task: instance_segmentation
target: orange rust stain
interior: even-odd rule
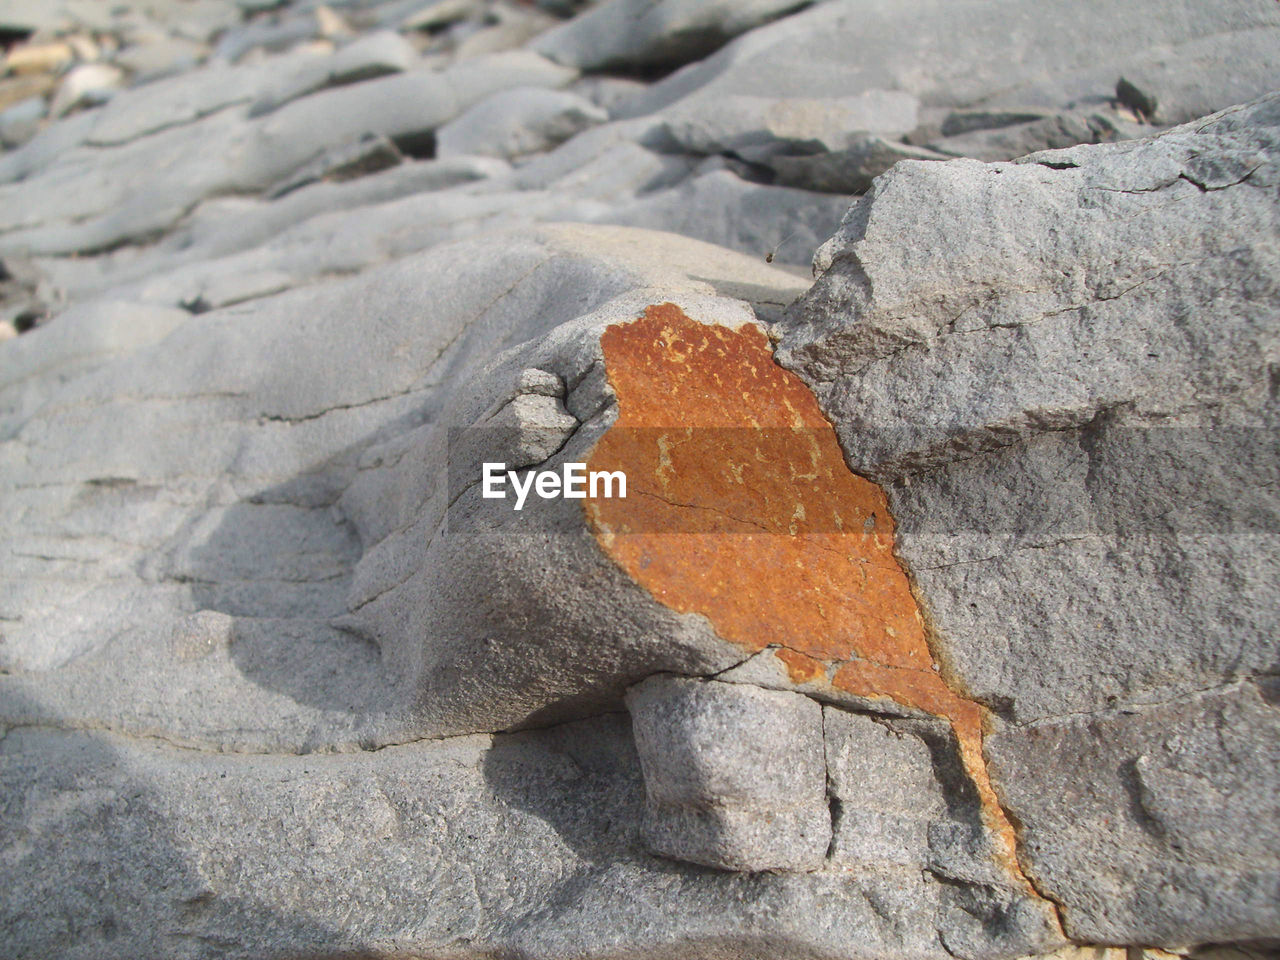
[[[798,684],[817,681],[826,678],[826,664],[819,660],[789,648],[782,648],[777,651],[777,657],[784,665],[792,682]]]
[[[1001,859],[1019,878],[1012,829],[995,797],[981,752],[983,708],[953,692],[936,671],[921,616],[906,575],[894,553],[893,522],[883,490],[848,470],[833,430],[806,384],[775,363],[768,337],[754,324],[735,329],[698,323],[669,303],[648,307],[637,321],[609,326],[602,338],[607,375],[618,399],[618,420],[591,452],[588,470],[623,470],[627,477],[627,498],[586,500],[587,517],[601,546],[633,578],[670,609],[706,615],[720,636],[753,652],[774,645],[793,682],[823,681],[834,664],[833,686],[862,697],[885,698],[951,721],[964,762],[982,800],[985,819],[1002,844]]]

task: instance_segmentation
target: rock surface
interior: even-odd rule
[[[1280,940],[1277,741],[1276,359],[1280,352],[1278,9],[1274,3],[964,3],[411,0],[11,1],[0,5],[10,74],[0,82],[0,336],[0,956],[73,958],[524,957],[888,960],[1254,960]],[[55,100],[77,74],[117,77],[109,102]],[[547,495],[577,463],[608,487],[576,501]]]
[[[1066,932],[1079,939],[1144,941],[1171,947],[1275,929],[1275,840],[1254,833],[1249,857],[1223,856],[1195,793],[1162,791],[1163,817],[1182,799],[1182,826],[1163,826],[1153,816],[1140,770],[1233,768],[1244,783],[1225,790],[1259,813],[1261,793],[1275,793],[1274,767],[1262,760],[1276,716],[1253,688],[1275,673],[1277,503],[1274,497],[1276,412],[1269,364],[1279,341],[1276,178],[1280,156],[1280,98],[1272,96],[1145,140],[1035,154],[1015,164],[901,164],[879,180],[815,260],[823,278],[782,323],[780,358],[813,385],[854,469],[886,484],[904,560],[915,578],[956,681],[998,713],[990,752],[1005,757],[1005,791],[1038,886],[1061,905]],[[1212,735],[1222,711],[1250,716],[1232,727],[1239,745]],[[1133,861],[1111,856],[1118,831],[1133,831]],[[1043,766],[1044,781],[1027,769],[1046,755],[1072,760]],[[1183,829],[1205,838],[1194,845],[1178,837]]]

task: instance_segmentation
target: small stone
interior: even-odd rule
[[[320,181],[342,181],[378,172],[395,166],[402,162],[403,156],[390,139],[383,136],[368,136],[349,146],[329,151],[264,193],[266,199],[273,200],[306,185]]]
[[[4,109],[32,98],[42,98],[57,84],[57,78],[48,74],[31,74],[0,79],[0,110]]]
[[[85,64],[75,68],[65,76],[50,104],[50,116],[60,117],[78,108],[99,105],[109,99],[121,85],[124,77],[123,70],[108,64]]]
[[[645,836],[651,850],[663,856],[733,871],[813,870],[822,864],[832,833],[826,794],[822,707],[804,695],[660,674],[632,688],[626,696],[646,785]]]
[[[781,185],[839,194],[859,194],[869,189],[874,178],[884,173],[901,159],[947,161],[948,156],[926,148],[915,147],[873,136],[867,136],[847,149],[799,156],[785,155],[771,158],[768,162],[777,175],[776,182]]]
[[[1135,111],[1140,117],[1149,118],[1156,116],[1158,108],[1158,101],[1154,95],[1122,77],[1117,83],[1115,91],[1116,99],[1121,103]]]
[[[3,63],[3,73],[22,75],[36,73],[57,73],[75,61],[75,52],[70,44],[66,42],[50,43],[18,46],[10,51],[5,57]]]
[[[0,144],[8,148],[17,147],[33,137],[39,128],[39,124],[46,114],[47,110],[45,101],[39,97],[33,97],[0,111]]]

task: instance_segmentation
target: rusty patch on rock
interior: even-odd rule
[[[610,326],[601,339],[608,378],[618,398],[618,420],[592,451],[588,470],[624,470],[629,490],[626,499],[589,499],[584,506],[594,533],[608,555],[669,609],[705,615],[721,637],[753,652],[772,646],[795,684],[820,682],[865,698],[885,698],[951,721],[966,768],[981,797],[985,821],[1000,841],[1002,861],[1019,878],[1013,832],[991,786],[981,752],[983,708],[950,689],[938,673],[909,581],[894,552],[894,524],[882,489],[848,470],[833,430],[804,381],[775,363],[768,337],[754,324],[735,329],[698,323],[670,303],[648,307],[638,321]]]

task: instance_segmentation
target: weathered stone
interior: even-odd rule
[[[358,39],[326,58],[309,58],[301,63],[298,70],[284,78],[253,102],[248,115],[253,117],[268,113],[290,101],[324,88],[357,82],[408,70],[416,59],[416,53],[411,45],[397,34],[387,31],[379,31]]]
[[[49,105],[49,111],[52,116],[59,117],[77,108],[99,105],[111,98],[122,83],[125,74],[118,68],[107,64],[83,64],[73,69],[62,79]]]
[[[789,188],[766,186],[749,182],[714,161],[692,177],[672,187],[643,194],[631,202],[595,216],[590,219],[630,226],[671,230],[764,259],[771,254],[777,263],[807,263],[820,240],[838,221],[849,203],[848,198]]]
[[[357,956],[687,957],[860,960],[1195,960],[1280,939],[1276,903],[1275,491],[1276,105],[1268,99],[1147,141],[1160,125],[1255,93],[1275,80],[1276,7],[1262,0],[1136,5],[995,2],[962,8],[831,0],[749,31],[706,60],[651,84],[577,73],[532,51],[631,9],[638,25],[602,38],[596,54],[669,29],[665,63],[620,64],[644,76],[723,41],[770,4],[607,3],[545,39],[494,57],[549,22],[533,5],[496,0],[301,0],[252,14],[225,0],[15,0],[0,11],[104,64],[148,43],[245,55],[117,93],[106,106],[56,119],[0,160],[0,544],[0,921],[10,953],[71,958]],[[496,93],[570,86],[531,100],[592,103],[591,129],[532,140],[495,158],[428,159]],[[510,486],[580,465],[629,478],[627,498],[487,497],[483,466],[497,460]],[[44,96],[52,73],[0,80],[0,96]],[[999,159],[1051,147],[1129,138],[987,166],[951,154]],[[503,121],[522,136],[547,119],[525,104]],[[840,226],[848,192],[871,190]],[[405,31],[345,42],[378,24]]]
[[[379,172],[395,166],[402,162],[403,156],[389,138],[381,136],[368,136],[355,143],[325,153],[280,183],[264,191],[264,199],[274,200],[304,186],[321,181],[343,181]]]
[[[1110,142],[1127,139],[1137,139],[1157,133],[1158,129],[1127,120],[1113,111],[1088,113],[1060,113],[1023,123],[1002,125],[998,127],[974,129],[931,141],[928,145],[931,150],[950,156],[965,156],[986,161],[1012,160],[1037,151],[1070,147],[1078,144]]]
[[[917,100],[909,94],[876,90],[862,95],[834,98],[774,98],[745,96],[721,98],[715,102],[697,98],[687,105],[678,104],[663,113],[665,135],[683,149],[700,154],[730,153],[748,161],[766,164],[778,154],[806,154],[845,150],[871,134],[901,135],[917,127]]]
[[[1280,215],[1274,200],[1280,99],[1270,97],[1146,140],[1034,154],[1017,164],[899,164],[877,182],[814,261],[822,280],[782,323],[780,358],[815,387],[853,469],[886,483],[902,557],[928,605],[937,648],[958,684],[1019,729],[1079,723],[1083,729],[1116,711],[1144,716],[1159,703],[1192,703],[1205,689],[1230,688],[1222,709],[1245,710],[1245,680],[1274,672],[1276,566],[1275,411],[1266,359],[1275,348],[1280,267],[1272,250]],[[1274,878],[1258,870],[1276,856],[1273,840],[1259,834],[1252,859],[1204,865],[1208,857],[1133,843],[1117,855],[1105,813],[1093,819],[1045,779],[1057,774],[1120,796],[1112,759],[1053,745],[1020,754],[1019,766],[994,779],[1023,827],[1023,866],[1033,878],[1059,877],[1050,891],[1079,937],[1179,945],[1275,928]],[[1203,723],[1190,705],[1164,713],[1140,742],[1098,733],[1098,747],[1154,756],[1157,736],[1189,739]],[[1265,711],[1248,708],[1237,725],[1242,750],[1261,751],[1273,739]],[[1161,816],[1194,824],[1199,814],[1166,800]],[[1043,764],[1042,793],[1027,785],[1031,764]],[[1053,820],[1038,812],[1041,803],[1057,804]],[[1127,888],[1123,907],[1109,892]]]
[[[718,52],[667,77],[626,105],[626,117],[652,112],[693,96],[713,101],[740,94],[773,97],[854,96],[876,90],[912,93],[927,107],[996,109],[1046,107],[1061,111],[1086,98],[1111,98],[1119,75],[1161,92],[1163,122],[1182,122],[1280,87],[1280,67],[1264,51],[1276,48],[1280,10],[1251,0],[1229,0],[1209,6],[1185,0],[1172,5],[1154,0],[1124,8],[1123,23],[1107,0],[1056,3],[1032,9],[1015,0],[965,7],[939,7],[927,0],[882,6],[859,0],[831,0],[736,38]]]
[[[8,148],[19,146],[32,138],[38,132],[40,121],[46,116],[47,106],[43,98],[34,97],[22,101],[0,112],[0,144]]]
[[[132,85],[137,86],[184,73],[193,69],[208,55],[209,49],[203,44],[180,37],[162,37],[128,45],[112,55],[112,62],[129,72]]]
[[[444,157],[467,155],[494,156],[508,159],[548,150],[590,126],[608,121],[607,113],[583,98],[569,92],[536,88],[516,88],[492,95],[440,129],[436,139],[437,156]]]
[[[645,780],[646,804],[644,835],[651,850],[664,856],[728,870],[813,870],[822,865],[832,834],[826,795],[822,708],[804,695],[762,690],[755,687],[658,675],[631,689],[626,696]]]
[[[21,45],[9,50],[4,57],[2,72],[10,74],[57,73],[70,66],[75,61],[75,53],[70,44],[63,42],[52,43]]]
[[[5,109],[30,99],[41,98],[56,85],[56,79],[48,75],[38,74],[0,79],[0,109]]]
[[[607,0],[540,38],[533,47],[556,61],[585,70],[678,66],[709,54],[731,38],[803,6],[803,0],[664,0]]]
[[[408,73],[335,88],[296,100],[249,124],[236,112],[223,111],[193,123],[131,141],[112,151],[63,149],[60,162],[42,176],[17,185],[0,186],[0,198],[20,190],[29,202],[2,209],[0,226],[11,230],[0,241],[5,252],[57,253],[108,249],[128,239],[151,238],[174,223],[197,201],[212,194],[266,189],[327,149],[350,144],[368,133],[385,135],[411,153],[442,124],[491,93],[510,86],[565,85],[574,73],[531,53],[521,51],[472,59],[441,73]],[[224,145],[216,154],[199,148],[212,139]],[[24,149],[35,151],[39,136]],[[66,189],[67,180],[78,184],[75,190]]]
[[[1172,948],[1190,943],[1267,940],[1276,936],[1280,862],[1280,805],[1276,773],[1280,768],[1280,709],[1264,700],[1256,686],[1246,682],[1184,697],[1181,701],[1003,727],[989,742],[995,770],[1023,824],[1026,856],[1038,885],[1062,905],[1065,928],[1076,939],[1100,942],[1140,942]]]
[[[776,182],[781,185],[846,195],[864,192],[870,188],[873,180],[901,160],[947,160],[947,155],[931,150],[868,136],[843,149],[799,155],[784,154],[772,157],[766,162],[777,174]]]

